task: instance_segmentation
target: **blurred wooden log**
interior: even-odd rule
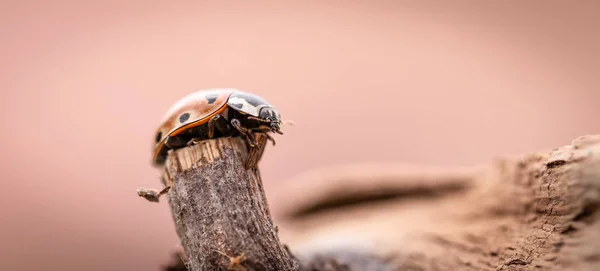
[[[327,169],[301,176],[290,184],[277,188],[276,198],[270,201],[283,208],[278,214],[281,238],[285,239],[296,256],[304,264],[330,261],[351,270],[600,270],[600,226],[598,211],[600,204],[600,136],[585,136],[575,140],[569,145],[550,151],[531,154],[516,158],[499,159],[489,165],[462,170],[421,167],[402,167],[379,165],[366,167],[354,166],[341,169]]]
[[[170,152],[167,159],[163,180],[172,187],[168,193],[170,205],[177,232],[188,259],[186,265],[188,270],[298,270],[298,265],[278,239],[276,227],[272,221],[258,168],[251,165],[248,170],[244,163],[250,155],[255,166],[263,153],[249,152],[245,141],[239,138],[219,138],[205,141],[196,145]],[[262,150],[266,144],[266,137],[257,134],[257,140]]]

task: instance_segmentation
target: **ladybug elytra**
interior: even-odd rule
[[[176,149],[194,144],[206,139],[210,139],[219,137],[244,136],[251,147],[257,146],[253,133],[263,133],[275,144],[274,140],[267,132],[283,134],[280,130],[280,125],[285,124],[281,120],[279,112],[265,100],[257,95],[233,89],[213,89],[196,91],[183,97],[170,108],[165,115],[155,135],[153,164],[161,166],[165,162],[168,150]]]

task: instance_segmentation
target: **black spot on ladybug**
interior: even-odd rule
[[[229,105],[236,109],[238,109],[238,110],[243,108],[243,104],[241,103],[234,103]]]
[[[253,106],[258,107],[256,106],[267,104],[265,101],[259,98],[254,96],[250,96],[245,99],[247,102]]]
[[[162,137],[162,132],[158,132],[156,135],[155,141],[158,143],[161,139]]]
[[[190,115],[189,113],[185,113],[183,114],[179,117],[179,121],[182,123],[183,123],[189,119]]]
[[[264,99],[258,96],[246,93],[240,92],[231,95],[230,99],[234,98],[238,98],[243,100],[250,105],[257,107],[261,105],[265,105],[268,104]]]
[[[220,94],[214,93],[213,93],[206,95],[205,99],[206,98],[208,102],[208,104],[213,104],[217,99],[219,95]]]

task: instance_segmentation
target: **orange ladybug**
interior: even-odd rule
[[[168,150],[176,149],[198,143],[203,140],[219,137],[244,136],[251,147],[256,147],[257,144],[253,135],[254,132],[264,133],[275,144],[274,140],[267,132],[282,134],[280,127],[283,123],[277,110],[264,99],[254,94],[244,92],[234,89],[214,89],[210,90],[201,90],[187,95],[174,104],[166,113],[155,135],[153,163],[157,166],[164,165]]]

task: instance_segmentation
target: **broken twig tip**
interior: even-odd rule
[[[138,188],[136,192],[137,192],[138,196],[142,197],[151,202],[159,202],[160,197],[165,194],[170,190],[170,186],[169,186],[160,191],[156,189],[144,188],[145,187]]]

